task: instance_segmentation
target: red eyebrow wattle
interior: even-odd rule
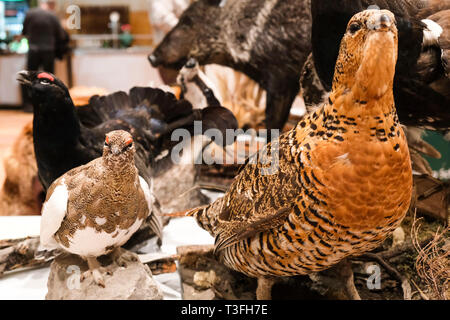
[[[54,81],[54,77],[47,73],[43,72],[43,73],[38,74],[37,78],[40,79],[44,78],[50,80],[52,82]]]

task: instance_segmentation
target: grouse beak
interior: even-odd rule
[[[18,82],[26,86],[31,86],[32,83],[30,79],[30,74],[28,71],[24,70],[19,72],[18,71],[17,77],[18,75],[17,80]]]
[[[378,14],[374,15],[367,23],[368,29],[375,31],[392,31],[392,27],[395,23],[395,18],[392,13],[388,12],[383,12],[383,10],[381,10]]]
[[[154,54],[150,54],[148,57],[149,62],[150,62],[153,67],[157,67],[161,64],[159,60]]]
[[[121,149],[117,146],[112,146],[111,151],[113,155],[119,155],[121,153]]]
[[[190,58],[185,65],[186,68],[190,69],[195,68],[197,64],[197,60],[193,58]]]

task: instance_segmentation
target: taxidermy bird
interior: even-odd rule
[[[263,127],[264,123],[264,110],[266,103],[266,95],[264,90],[254,81],[242,73],[227,67],[215,64],[205,66],[203,71],[195,59],[191,57],[180,71],[176,81],[180,85],[183,98],[189,101],[196,106],[206,106],[221,105],[232,111],[237,120],[239,128],[254,128]]]
[[[334,1],[322,0],[311,0],[311,10],[313,19],[312,32],[312,43],[315,68],[320,79],[326,90],[331,90],[335,63],[339,52],[339,43],[346,30],[347,21],[356,13],[366,9],[370,6],[375,6],[392,11],[396,15],[399,38],[399,47],[398,60],[394,82],[394,95],[400,122],[405,125],[437,130],[445,134],[450,128],[450,8],[450,0],[338,0]]]
[[[393,94],[393,82],[397,57],[397,42],[398,36],[394,15],[388,10],[366,10],[352,17],[343,38],[334,76],[332,92],[327,103],[298,123],[294,129],[283,134],[248,160],[224,196],[207,206],[190,210],[187,214],[195,217],[201,227],[210,232],[215,238],[215,253],[228,267],[258,279],[257,299],[269,298],[273,277],[308,274],[325,270],[349,257],[374,249],[399,225],[408,210],[412,194],[412,171],[407,143],[396,113]],[[351,280],[346,289],[352,298],[360,298]]]
[[[152,210],[153,198],[151,187],[139,174],[134,162],[135,144],[131,135],[127,131],[117,130],[106,134],[102,157],[69,171],[54,181],[48,190],[42,213],[40,240],[41,246],[48,250],[61,249],[80,256],[86,260],[96,283],[101,286],[105,286],[101,267],[96,258],[100,256],[113,252],[114,257],[122,265],[128,259],[127,255],[120,255],[120,251],[116,249],[123,245],[137,230]]]
[[[5,178],[3,183],[0,187],[0,216],[5,215],[36,215],[40,214],[43,201],[45,197],[43,193],[42,187],[37,176],[37,167],[34,154],[32,132],[32,122],[30,121],[25,125],[20,133],[12,143],[11,152],[4,156],[4,166]]]
[[[206,75],[203,71],[201,71],[197,61],[193,58],[190,58],[180,71],[177,77],[177,82],[181,87],[181,91],[182,97],[200,108],[208,106],[221,105],[220,101],[223,101],[218,88],[216,86]]]
[[[229,110],[217,106],[195,111],[187,100],[177,100],[173,94],[157,89],[145,87],[133,87],[129,93],[117,92],[103,97],[95,96],[90,99],[89,105],[75,108],[67,88],[64,83],[53,75],[45,72],[21,71],[17,80],[28,87],[34,107],[33,130],[33,138],[39,178],[46,190],[58,178],[71,169],[87,163],[102,155],[105,134],[114,130],[126,130],[132,134],[136,151],[135,161],[140,176],[149,184],[154,161],[161,152],[171,148],[175,143],[171,141],[171,133],[178,128],[192,129],[195,120],[202,121],[203,130],[216,127],[224,132],[228,128],[234,129],[237,125],[236,120]],[[151,214],[149,222],[152,230],[161,238],[161,223],[158,216]]]

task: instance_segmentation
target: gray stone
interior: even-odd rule
[[[161,300],[163,297],[161,290],[153,279],[151,272],[147,265],[142,264],[136,255],[137,260],[134,262],[128,262],[126,267],[119,266],[116,262],[112,262],[109,256],[99,258],[99,262],[111,272],[111,274],[104,274],[105,287],[104,288],[96,284],[90,273],[84,280],[80,281],[81,274],[88,270],[87,262],[75,255],[64,254],[56,258],[52,263],[49,277],[47,285],[48,291],[46,298],[48,300]],[[124,252],[131,253],[124,250]]]
[[[212,289],[202,290],[197,290],[193,287],[187,284],[183,284],[183,300],[214,300],[215,298],[215,294],[213,290]]]

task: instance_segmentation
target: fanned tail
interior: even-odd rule
[[[183,99],[179,100],[171,93],[157,88],[143,87],[133,87],[128,94],[121,91],[104,96],[93,96],[90,100],[88,105],[77,108],[77,112],[84,126],[93,127],[109,123],[108,129],[113,129],[114,126],[128,127],[136,130],[154,145],[168,145],[170,141],[170,135],[174,130],[182,128],[193,131],[194,121],[202,121],[201,135],[210,129],[218,129],[225,138],[227,129],[238,129],[237,121],[232,112],[222,106],[213,106],[202,109],[194,109],[190,102]]]

